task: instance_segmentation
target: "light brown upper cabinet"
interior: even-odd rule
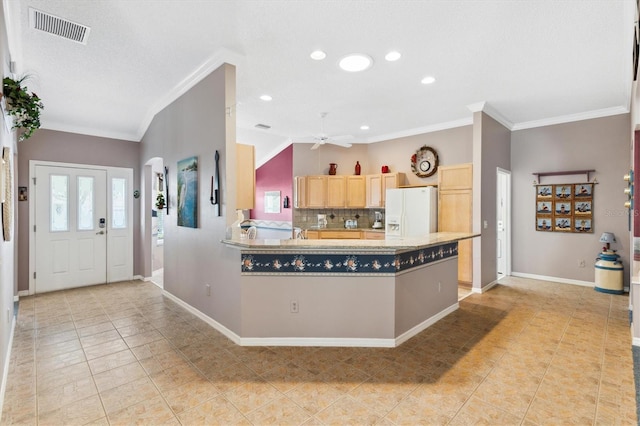
[[[297,176],[294,180],[294,207],[299,208],[307,208],[307,181],[306,176]]]
[[[472,217],[473,181],[472,164],[468,163],[458,165],[438,167],[438,192],[439,196],[438,215],[438,229],[441,233],[445,231],[456,232],[472,232]],[[463,284],[472,285],[473,270],[472,257],[472,239],[458,242],[458,281]]]
[[[255,147],[252,145],[236,144],[236,209],[253,209],[255,205]]]
[[[387,173],[383,174],[366,175],[366,207],[376,208],[377,207],[385,207],[385,202],[386,190],[396,188],[403,184],[404,177],[404,173]]]
[[[346,193],[345,206],[348,208],[364,208],[366,201],[366,181],[365,176],[356,175],[358,176],[346,176]]]
[[[331,175],[326,177],[327,182],[326,207],[340,208],[344,208],[345,204],[346,191],[345,176]]]
[[[326,206],[327,182],[327,176],[306,176],[306,208],[322,208]]]

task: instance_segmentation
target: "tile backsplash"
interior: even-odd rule
[[[384,222],[384,208],[380,209],[293,209],[293,226],[304,229],[308,229],[312,227],[316,227],[318,223],[318,214],[325,214],[327,221],[327,228],[344,228],[345,220],[352,220],[354,219],[358,221],[358,228],[369,228],[373,225],[375,218],[374,212],[378,211],[382,213]]]

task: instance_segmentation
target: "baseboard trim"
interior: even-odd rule
[[[459,303],[457,302],[444,310],[433,316],[397,337],[389,339],[379,338],[307,338],[289,337],[255,338],[251,337],[243,338],[176,296],[163,289],[163,295],[164,295],[199,318],[240,346],[307,346],[330,347],[373,347],[392,348],[398,346],[437,322],[451,313],[459,309]]]
[[[640,348],[640,338],[638,337],[633,337],[632,340],[632,345],[635,346],[639,346]]]
[[[458,301],[442,311],[431,317],[402,334],[395,339],[395,346],[398,346],[426,329],[448,315],[459,309],[459,303]]]
[[[178,304],[196,316],[204,321],[212,327],[227,337],[235,343],[241,346],[241,338],[235,333],[197,309],[185,302],[181,299],[174,295],[163,289],[163,295],[164,295]]]
[[[483,287],[479,288],[472,288],[472,291],[473,293],[482,294],[486,292],[498,284],[498,280],[495,280]]]
[[[595,282],[577,280],[555,277],[524,273],[516,272],[512,272],[511,276],[517,277],[533,279],[544,281],[548,281],[565,284],[569,284],[582,286],[589,287],[595,287]]]
[[[12,324],[8,344],[8,348],[7,353],[5,358],[4,367],[2,374],[2,381],[0,387],[0,413],[4,412],[3,411],[3,407],[8,379],[8,375],[12,350],[12,342],[13,342],[16,323],[15,315],[12,315]]]
[[[392,348],[396,346],[395,339],[379,339],[373,338],[369,339],[363,338],[299,338],[278,337],[274,338],[241,338],[240,346],[306,346],[329,347],[375,347]]]
[[[29,290],[23,290],[18,292],[17,296],[19,300],[19,297],[25,296],[25,297],[30,295],[30,294]]]

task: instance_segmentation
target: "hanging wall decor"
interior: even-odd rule
[[[178,204],[177,208],[178,212],[178,217],[177,222],[178,226],[197,228],[198,206],[198,159],[196,156],[187,158],[178,162],[177,177],[177,184],[178,188],[177,197]]]
[[[536,185],[536,231],[548,232],[593,233],[593,197],[594,183],[574,183],[571,184]]]
[[[12,183],[11,160],[11,152],[8,147],[4,147],[2,152],[3,170],[2,169],[3,177],[2,181],[3,183],[1,190],[3,194],[2,209],[2,218],[3,238],[6,242],[11,240],[12,209]]]

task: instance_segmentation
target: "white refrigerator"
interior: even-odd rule
[[[409,188],[387,189],[386,193],[385,208],[385,238],[390,239],[398,238],[417,237],[423,236],[430,233],[437,232],[437,189],[434,187],[417,187],[413,188]]]

